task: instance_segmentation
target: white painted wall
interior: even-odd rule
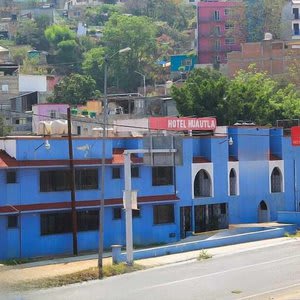
[[[211,185],[212,193],[211,197],[214,197],[214,184],[213,167],[213,163],[193,163],[192,166],[192,183],[191,181],[192,187],[191,185],[192,193],[192,197],[194,200],[194,181],[197,174],[201,169],[205,170],[209,175],[211,179]]]
[[[5,151],[12,157],[16,158],[16,140],[0,140],[0,149]]]
[[[284,167],[284,161],[282,160],[278,160],[276,161],[269,161],[269,191],[271,194],[271,176],[272,172],[275,167],[278,167],[281,172],[282,176],[282,192],[286,191],[285,190],[285,184]]]
[[[232,168],[235,170],[236,174],[236,195],[237,197],[240,193],[239,184],[239,177],[240,179],[239,172],[239,162],[237,161],[229,161],[228,164],[228,195],[230,195],[230,172]]]
[[[47,92],[47,76],[45,75],[28,75],[20,74],[19,77],[19,91],[22,92],[36,92],[34,91],[43,92]]]

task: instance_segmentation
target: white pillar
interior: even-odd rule
[[[132,205],[131,201],[132,197],[131,184],[131,164],[130,153],[125,153],[127,154],[124,154],[125,159],[124,164],[125,184],[124,199],[125,209],[126,215],[125,213],[126,225],[126,244],[127,264],[132,266],[133,262],[133,247],[132,226]]]

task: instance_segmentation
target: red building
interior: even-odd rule
[[[197,7],[197,18],[198,24],[197,28],[198,32],[197,48],[198,52],[198,64],[223,64],[227,62],[227,52],[236,51],[241,49],[240,44],[245,38],[242,31],[242,27],[244,11],[243,5],[241,2],[227,1],[208,1],[206,2],[198,2]]]

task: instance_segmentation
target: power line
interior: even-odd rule
[[[212,133],[200,132],[198,133],[194,133],[193,136],[203,136],[201,137],[217,136],[224,137],[229,135],[238,136],[253,136],[260,137],[267,136],[272,137],[270,136],[284,137],[284,135],[261,134],[247,133],[218,133],[214,132]],[[176,132],[175,130],[161,129],[152,129],[148,127],[132,125],[122,124],[107,123],[104,125],[108,126],[115,127],[114,126],[123,128],[127,128],[140,129],[159,132]],[[27,115],[30,117],[34,116],[41,117],[49,119],[57,120],[57,117],[51,116],[36,113],[28,112],[21,112],[13,110],[6,109],[0,108],[0,112],[1,111],[23,115]],[[104,122],[96,120],[92,122],[84,119],[80,120],[76,119],[71,120],[79,123],[92,124],[103,126]],[[252,125],[251,126],[237,126],[234,128],[262,128],[260,129],[283,128],[281,127],[265,127]],[[58,119],[67,121],[67,117],[62,116]],[[182,131],[188,131],[187,129]],[[229,125],[228,127],[233,127]]]

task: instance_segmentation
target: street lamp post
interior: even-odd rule
[[[110,59],[116,55],[122,53],[127,52],[131,50],[131,48],[127,47],[115,52],[112,56],[105,55],[104,62],[104,95],[103,110],[102,139],[102,149],[101,172],[101,198],[100,202],[99,225],[99,243],[98,262],[99,278],[103,278],[103,262],[104,240],[104,202],[105,196],[104,192],[105,182],[105,168],[106,146],[106,140],[107,134],[106,130],[107,120],[107,108],[108,104],[107,97],[107,82],[108,64]]]
[[[143,77],[143,95],[145,98],[146,94],[146,80],[145,82],[146,76],[145,75],[137,71],[133,71]]]

